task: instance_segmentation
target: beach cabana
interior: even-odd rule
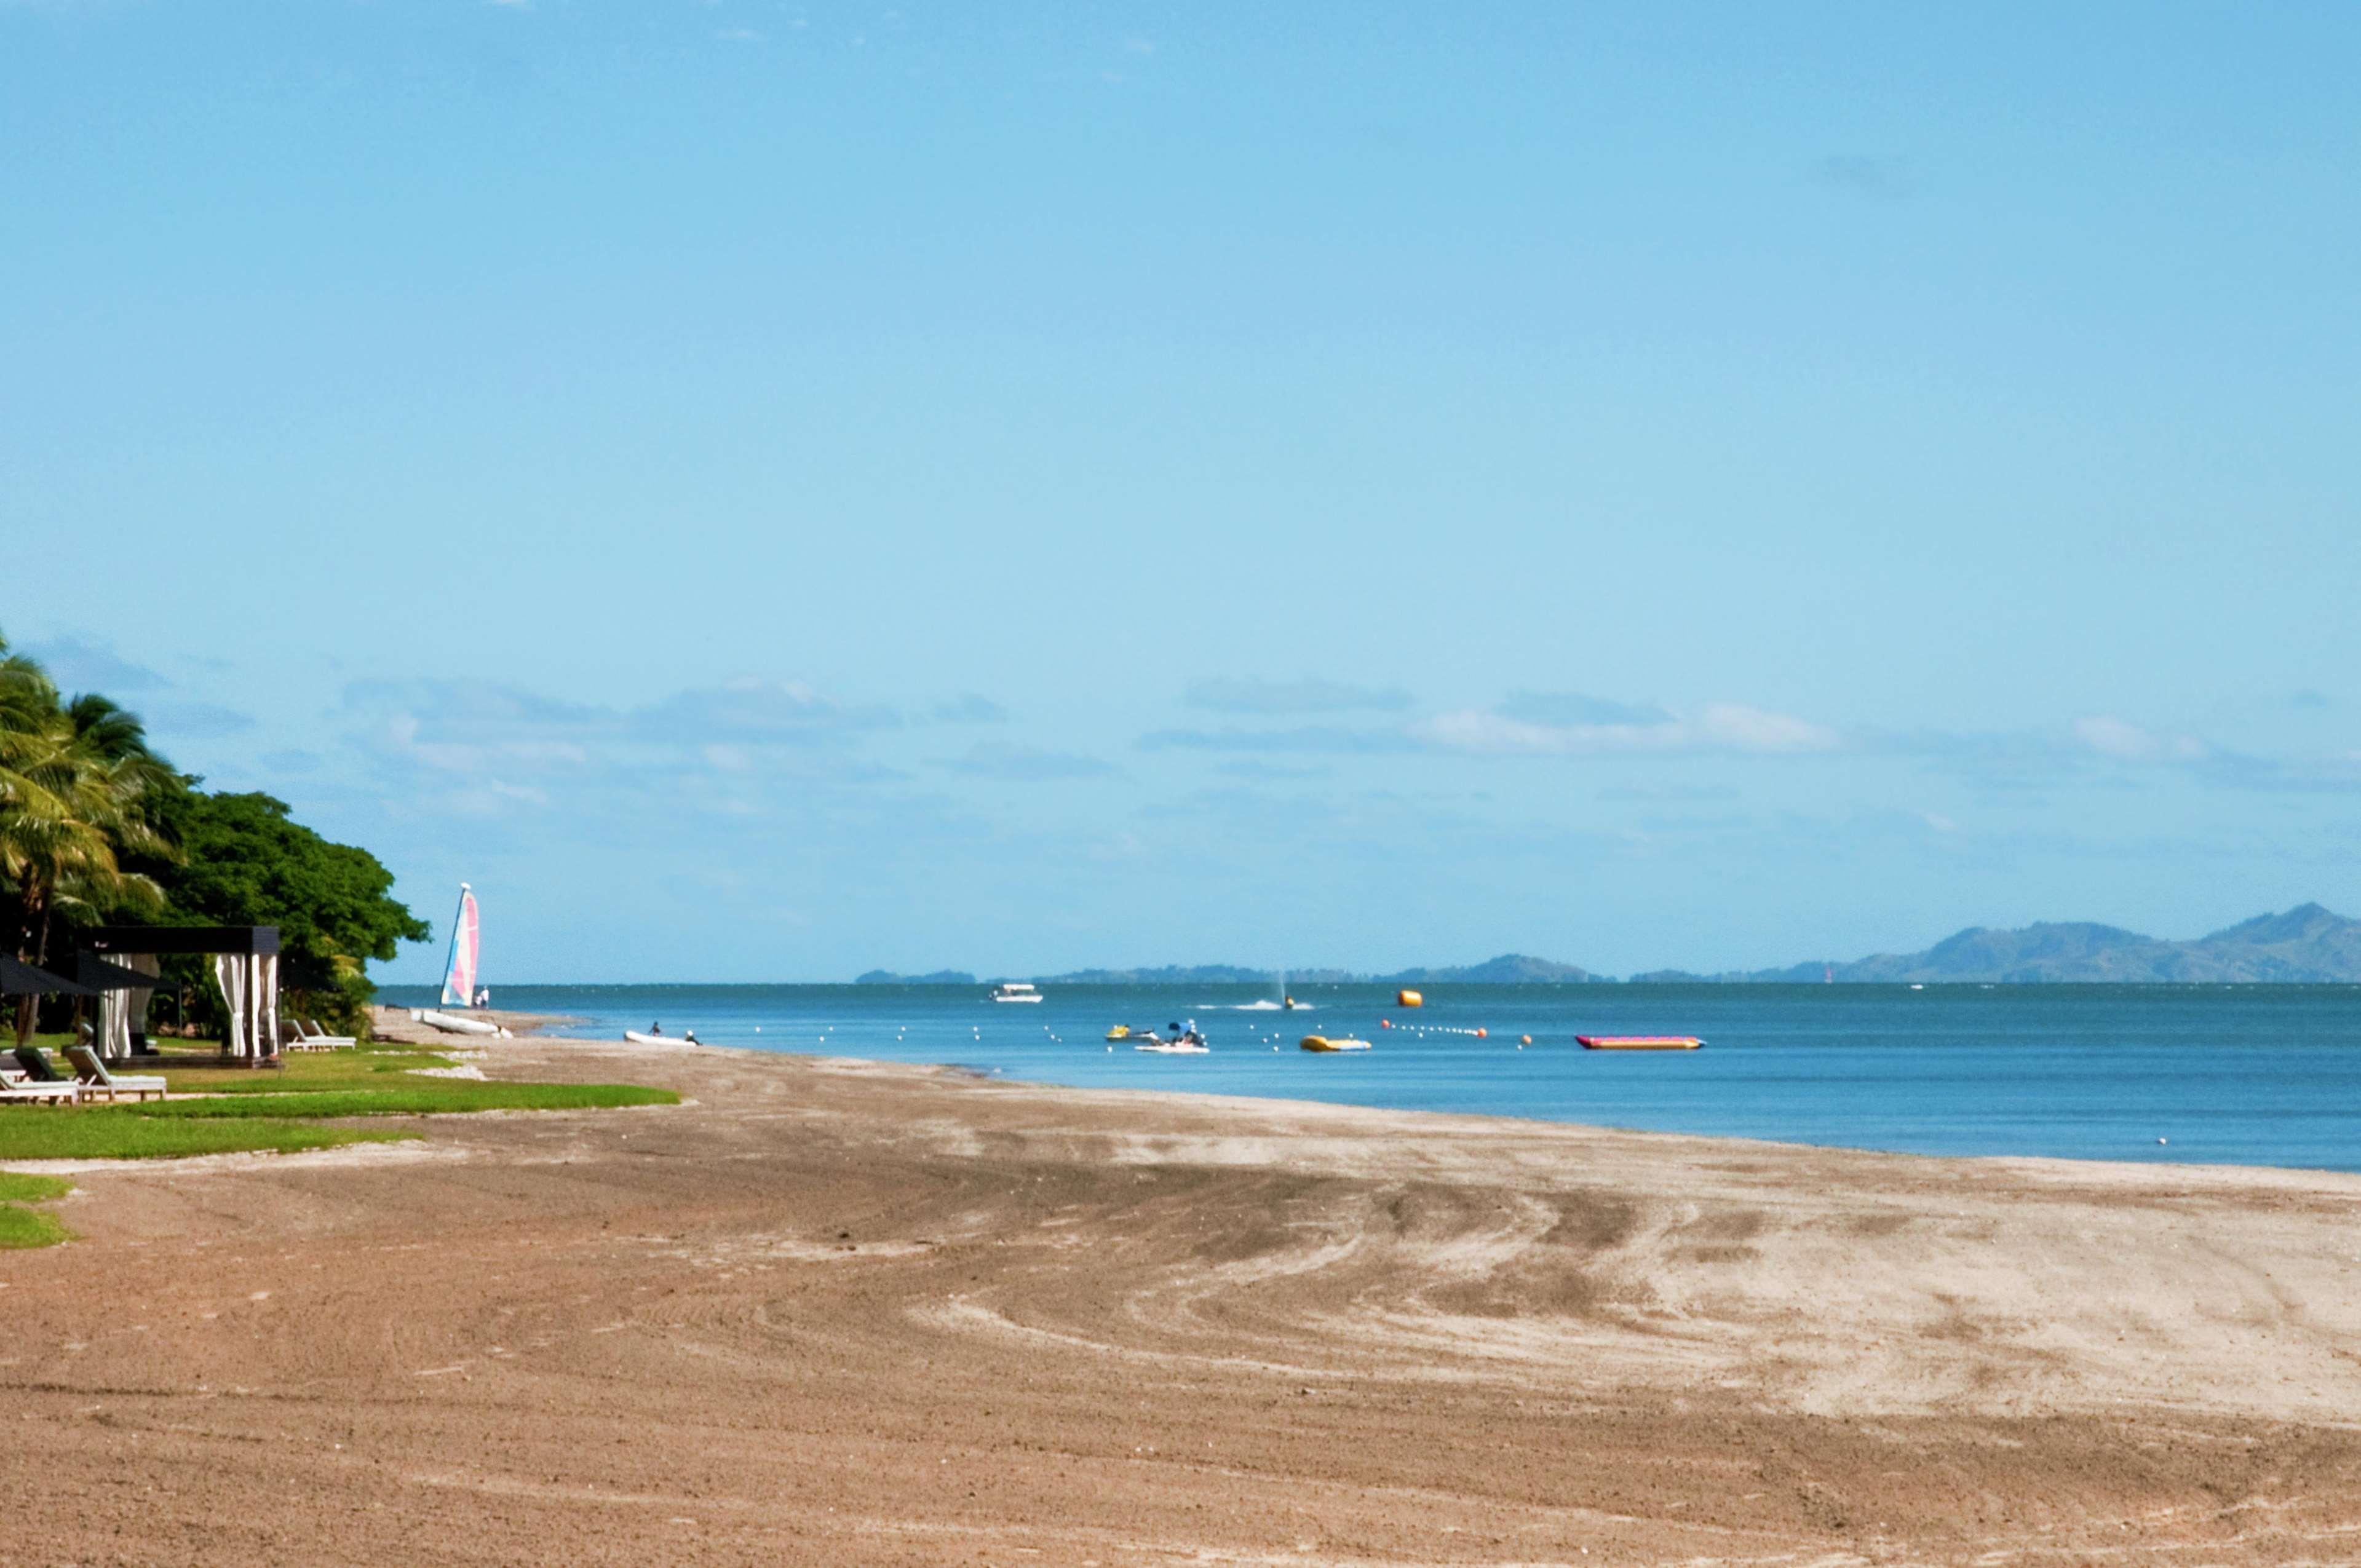
[[[126,970],[150,978],[150,988],[126,987],[101,991],[101,1056],[114,1060],[129,1058],[135,1033],[144,1038],[146,1012],[162,955],[209,955],[229,1014],[224,1054],[252,1063],[278,1058],[279,929],[272,926],[212,927],[104,927],[89,929],[81,937],[86,950],[111,970]]]

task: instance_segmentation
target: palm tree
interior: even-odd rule
[[[66,704],[40,665],[20,655],[0,656],[0,874],[16,893],[12,947],[26,962],[42,963],[60,912],[78,913],[107,905],[160,907],[163,893],[151,878],[124,869],[118,857],[128,852],[169,859],[173,851],[150,819],[149,809],[178,777],[148,747],[137,719],[104,697],[83,696]],[[35,1017],[34,998],[19,1003],[15,1029],[19,1045],[30,1038]]]

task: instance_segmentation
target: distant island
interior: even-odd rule
[[[903,974],[876,969],[857,976],[853,983],[861,985],[925,985],[973,986],[979,983],[976,975],[963,970],[942,970],[921,974]]]
[[[1704,975],[1667,970],[1631,976],[1632,981],[1836,982],[2139,983],[2210,982],[2361,983],[2361,924],[2312,903],[2279,915],[2267,914],[2202,938],[2180,942],[2093,923],[2040,923],[2013,930],[1969,927],[1919,953],[1874,955],[1848,962],[1812,960],[1779,969]]]
[[[1631,975],[1629,983],[2361,983],[2361,924],[2311,902],[2280,915],[2267,914],[2198,938],[2176,941],[2094,923],[2040,923],[2009,931],[1971,927],[1917,953],[1873,955],[1848,961],[1812,959],[1776,969],[1706,973],[1664,969]],[[1384,974],[1308,968],[1284,970],[1291,983],[1479,984],[1560,985],[1615,982],[1613,978],[1575,965],[1509,953],[1474,965],[1415,968]],[[1130,969],[1094,969],[1028,978],[1042,985],[1147,985],[1272,983],[1280,971],[1266,967],[1203,965]],[[976,985],[976,975],[953,970],[913,976],[873,970],[855,983]]]

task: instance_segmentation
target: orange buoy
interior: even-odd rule
[[[1404,989],[1398,992],[1398,1004],[1406,1008],[1417,1008],[1422,1006],[1422,995],[1419,991]]]
[[[1488,1029],[1479,1026],[1475,1032],[1477,1038],[1484,1038],[1488,1037]]]
[[[1521,1043],[1524,1045],[1530,1045],[1533,1043],[1533,1037],[1529,1034],[1521,1036]]]

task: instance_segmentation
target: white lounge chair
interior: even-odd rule
[[[103,1095],[111,1102],[126,1094],[141,1101],[151,1093],[159,1099],[167,1098],[167,1080],[161,1076],[113,1075],[94,1051],[85,1046],[68,1047],[63,1053],[75,1069],[77,1083],[88,1096]]]
[[[81,1096],[81,1085],[71,1081],[47,1082],[34,1080],[18,1069],[0,1068],[0,1103],[77,1103]]]
[[[306,1034],[291,1019],[281,1018],[280,1025],[280,1047],[282,1052],[317,1050],[332,1048],[329,1045]]]
[[[357,1037],[333,1035],[326,1032],[316,1019],[299,1021],[299,1027],[307,1048],[328,1049],[356,1047],[358,1042]]]

